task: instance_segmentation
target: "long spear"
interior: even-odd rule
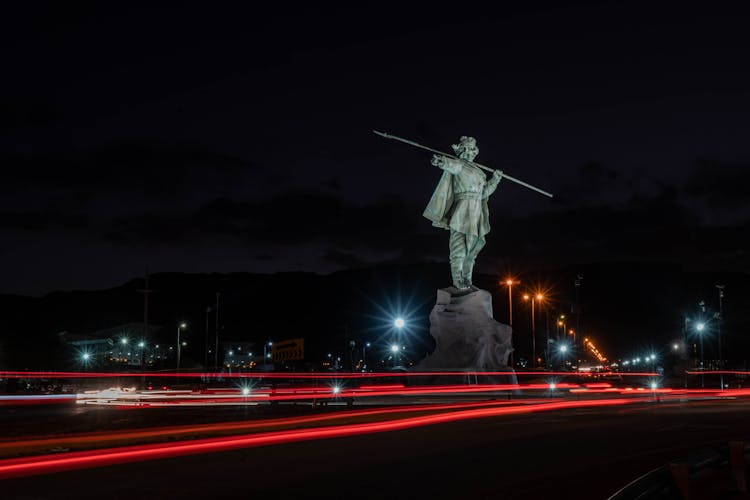
[[[493,173],[496,170],[475,162],[470,161],[448,154],[400,137],[380,131],[373,130],[374,133],[387,139],[392,139],[447,157],[459,160],[465,163],[485,170]],[[550,193],[541,189],[508,175],[503,172],[502,177],[551,198],[554,196]]]

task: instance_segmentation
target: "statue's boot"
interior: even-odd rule
[[[462,267],[462,273],[466,288],[467,287],[473,287],[473,271],[475,259],[471,258],[466,258]]]
[[[456,289],[464,289],[468,287],[464,276],[462,272],[462,265],[459,263],[455,263],[451,262],[451,270],[453,285]]]

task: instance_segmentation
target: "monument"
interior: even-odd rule
[[[437,290],[437,301],[430,314],[430,333],[436,343],[435,350],[420,363],[417,369],[432,370],[502,371],[509,369],[508,358],[513,349],[511,327],[500,323],[493,318],[491,293],[473,286],[473,272],[476,258],[485,244],[485,236],[490,232],[488,199],[496,190],[501,180],[505,178],[551,197],[549,193],[496,170],[474,162],[479,150],[474,137],[463,136],[452,146],[455,157],[405,139],[382,132],[373,131],[383,137],[397,140],[433,152],[431,163],[443,170],[442,176],[423,214],[433,225],[450,231],[449,244],[449,260],[453,286]],[[483,170],[493,172],[489,180]]]

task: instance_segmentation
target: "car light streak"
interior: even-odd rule
[[[659,376],[657,372],[551,372],[543,371],[515,372],[511,371],[477,372],[373,372],[344,372],[326,373],[320,372],[308,373],[270,372],[230,373],[198,372],[127,372],[123,373],[101,372],[66,372],[20,371],[0,371],[0,378],[40,379],[123,378],[138,378],[145,377],[149,378],[202,379],[360,379],[383,378],[443,377],[447,376],[465,378],[469,376],[514,376],[518,377],[537,376],[557,376],[591,378],[596,378],[609,376],[620,377],[630,377]],[[720,372],[697,372],[703,374],[718,373]]]
[[[344,425],[309,429],[280,431],[257,434],[195,440],[187,442],[142,445],[69,453],[63,456],[45,456],[0,460],[0,479],[66,471],[70,470],[204,453],[212,453],[237,449],[297,442],[393,431],[479,418],[576,408],[612,406],[630,404],[640,400],[624,398],[575,401],[559,401],[534,405],[471,409],[382,422]]]
[[[558,399],[517,399],[511,400],[400,406],[374,409],[348,410],[316,415],[265,419],[261,421],[249,421],[245,420],[193,425],[152,427],[143,429],[112,432],[96,432],[64,436],[8,441],[0,441],[0,452],[11,450],[15,451],[26,448],[48,448],[54,446],[74,447],[116,441],[162,438],[178,435],[196,435],[223,432],[244,432],[259,431],[271,428],[289,426],[296,427],[340,420],[373,416],[382,416],[409,413],[462,410],[475,408],[533,404],[544,402],[562,401]]]
[[[5,405],[11,405],[15,406],[20,405],[35,405],[58,404],[75,403],[76,399],[76,395],[72,394],[54,394],[52,395],[0,395],[0,406]]]
[[[92,391],[78,395],[78,404],[119,405],[124,408],[143,408],[160,406],[226,404],[256,403],[263,401],[289,401],[343,399],[350,399],[363,397],[444,395],[493,393],[520,390],[549,390],[549,384],[488,384],[486,385],[449,385],[404,387],[403,385],[367,386],[367,390],[340,388],[338,392],[331,387],[270,389],[259,388],[246,395],[242,394],[240,390],[235,390],[231,393],[215,394],[190,393],[189,391],[177,391],[172,395],[162,392],[155,394],[126,391],[121,393],[111,389],[100,392]],[[559,383],[555,385],[559,389],[570,389],[580,387],[576,384]]]

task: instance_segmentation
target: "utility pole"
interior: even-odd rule
[[[209,335],[210,331],[209,322],[209,315],[211,311],[211,307],[207,305],[206,310],[205,326],[204,349],[204,370],[209,372],[209,355],[210,351],[209,342]]]
[[[150,277],[147,265],[145,269],[144,282],[144,289],[137,289],[137,292],[143,293],[144,299],[143,312],[144,316],[143,341],[145,342],[148,336],[148,324],[149,302],[149,294],[157,291],[149,289],[149,283]]]
[[[578,273],[574,281],[575,290],[576,310],[576,327],[575,331],[577,336],[583,337],[581,336],[580,321],[581,308],[580,301],[580,289],[583,278],[582,274]],[[576,352],[580,352],[576,344]]]
[[[704,345],[703,338],[704,334],[703,331],[699,332],[700,342],[700,355],[701,363],[700,361],[701,369],[701,388],[705,388],[705,380],[704,373],[705,369],[704,358]],[[698,306],[701,308],[701,317],[702,321],[704,321],[706,309],[706,303],[702,299]],[[701,328],[701,330],[705,329],[703,322],[699,325]]]
[[[520,281],[515,281],[511,278],[509,278],[503,283],[508,286],[508,292],[509,314],[509,326],[511,329],[511,348],[515,345],[514,339],[513,322],[513,309],[512,292],[512,288],[514,284],[520,284]],[[513,348],[509,355],[508,363],[512,369],[514,365],[514,359]]]
[[[216,371],[218,371],[218,358],[219,336],[219,308],[220,292],[216,292],[215,318],[215,337],[214,366]]]
[[[721,334],[721,329],[723,321],[723,306],[724,290],[725,286],[722,284],[715,285],[718,290],[719,304],[719,309],[717,327],[718,352],[719,364],[718,366],[719,370],[724,370],[722,353]],[[720,382],[721,388],[723,391],[724,387],[723,374],[720,374]]]

